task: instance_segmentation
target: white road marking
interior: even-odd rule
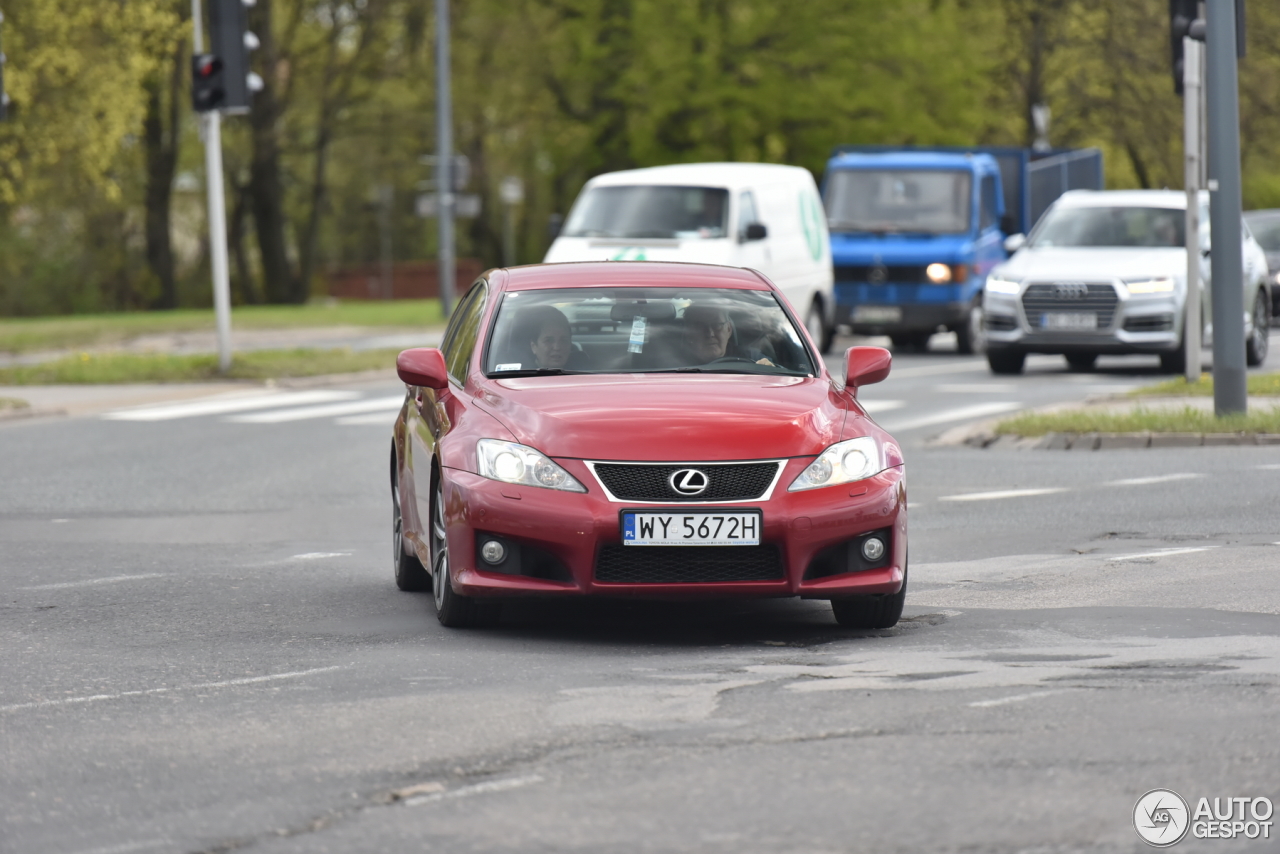
[[[181,686],[146,689],[122,692],[114,694],[104,694],[15,704],[0,706],[0,713],[30,709],[75,705],[138,696],[156,695],[181,691],[231,687],[298,678],[337,670],[343,667],[339,665],[284,673]]]
[[[171,841],[166,839],[151,840],[127,843],[85,850],[75,853],[79,854],[128,854],[132,852],[143,851],[171,845]]]
[[[409,807],[450,799],[462,798],[477,795],[506,791],[541,782],[543,778],[537,774],[523,777],[509,778],[481,783],[449,791],[432,793],[408,798],[402,801],[403,805]]]
[[[973,383],[971,384],[940,384],[934,387],[936,391],[950,393],[968,393],[979,394],[983,393],[996,394],[1013,394],[1017,392],[1017,386],[1010,383]]]
[[[1261,470],[1280,470],[1280,464],[1264,464],[1256,467]]]
[[[975,501],[1036,496],[1066,492],[1070,490],[1064,488],[1031,488],[1025,489],[1005,490],[962,494],[940,497],[939,501]]]
[[[910,430],[964,420],[980,418],[1020,409],[1022,404],[1014,402],[990,402],[936,412],[932,414],[902,421],[886,422],[883,426],[890,432]]]
[[[1176,473],[1167,475],[1125,479],[1105,483],[1106,486],[1132,486],[1149,485],[1200,478],[1205,475],[1194,473]]]
[[[866,412],[870,414],[898,409],[906,406],[906,401],[898,400],[859,400],[859,403]]]
[[[404,404],[404,395],[392,397],[365,399],[342,403],[269,411],[229,417],[225,420],[238,423],[268,424],[355,414],[376,411],[382,412],[399,409]]]
[[[1106,557],[1105,561],[1118,561],[1158,557],[1207,551],[1215,547],[1193,547],[1191,548],[1179,548],[1165,549],[1142,553],[1114,556]]]
[[[394,424],[397,412],[392,410],[338,418],[335,423],[344,426],[355,426],[372,425],[390,427]]]
[[[306,560],[319,559],[343,556],[350,556],[350,552],[338,552],[332,553],[314,552],[312,553],[304,553],[291,556],[290,560]]]
[[[50,584],[26,587],[20,589],[30,591],[36,591],[55,590],[115,583],[166,577],[167,574],[153,573],[128,575],[91,579],[80,581],[56,583]]]
[[[105,413],[102,418],[109,420],[138,421],[159,421],[198,416],[217,415],[273,407],[323,403],[357,398],[358,392],[330,390],[295,391],[275,392],[250,396],[220,397],[173,404],[158,405],[120,410]]]
[[[969,362],[950,363],[938,365],[897,368],[891,369],[891,377],[911,377],[958,373],[988,373],[989,368],[985,362],[976,360]]]
[[[1068,693],[1068,690],[1051,690],[1010,696],[996,699],[972,702],[968,704],[970,707],[979,708],[985,708],[994,707],[1057,694]]]

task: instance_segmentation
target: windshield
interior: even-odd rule
[[[485,359],[485,373],[494,377],[578,373],[716,372],[816,376],[817,371],[800,334],[771,292],[704,288],[611,288],[603,287],[509,292],[504,295],[493,324]]]
[[[1263,250],[1269,253],[1280,253],[1280,216],[1270,216],[1268,217],[1246,217],[1248,227]]]
[[[596,187],[588,190],[575,202],[562,233],[570,237],[646,238],[686,239],[691,238],[723,238],[727,235],[728,190],[697,187],[641,185]]]
[[[938,234],[968,232],[971,213],[971,174],[962,171],[918,170],[885,170],[877,171],[844,169],[831,172],[828,177],[824,201],[830,230],[836,231],[899,232]]]
[[[1056,207],[1047,212],[1031,234],[1027,245],[1034,247],[1185,247],[1185,213],[1182,209],[1137,207]]]

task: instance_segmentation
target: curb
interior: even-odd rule
[[[977,448],[1010,448],[1022,450],[1100,450],[1189,447],[1269,446],[1280,446],[1280,434],[1262,433],[1071,433],[1052,432],[1041,436],[1026,437],[1013,434],[993,434],[985,432],[971,434],[962,441],[964,445]]]
[[[12,408],[0,409],[0,423],[11,421],[48,417],[65,417],[68,413],[62,409],[43,409],[31,407]]]

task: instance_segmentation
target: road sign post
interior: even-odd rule
[[[1202,360],[1201,346],[1202,342],[1201,301],[1200,291],[1199,192],[1201,188],[1201,164],[1203,156],[1200,116],[1202,62],[1203,44],[1196,39],[1183,37],[1184,81],[1184,133],[1186,208],[1185,228],[1186,262],[1186,308],[1183,334],[1186,354],[1185,375],[1187,383],[1199,382]]]

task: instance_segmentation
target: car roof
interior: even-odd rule
[[[803,180],[812,183],[812,175],[802,167],[779,164],[714,162],[666,165],[607,173],[594,177],[587,183],[591,186],[662,185],[701,186],[735,188],[759,184]]]
[[[1171,190],[1072,190],[1062,194],[1054,205],[1058,207],[1146,207],[1165,208],[1186,210],[1186,192]]]
[[[533,265],[493,270],[486,276],[496,285],[506,291],[590,287],[683,287],[770,290],[770,283],[758,272],[743,268],[694,263],[647,261],[585,261]]]

